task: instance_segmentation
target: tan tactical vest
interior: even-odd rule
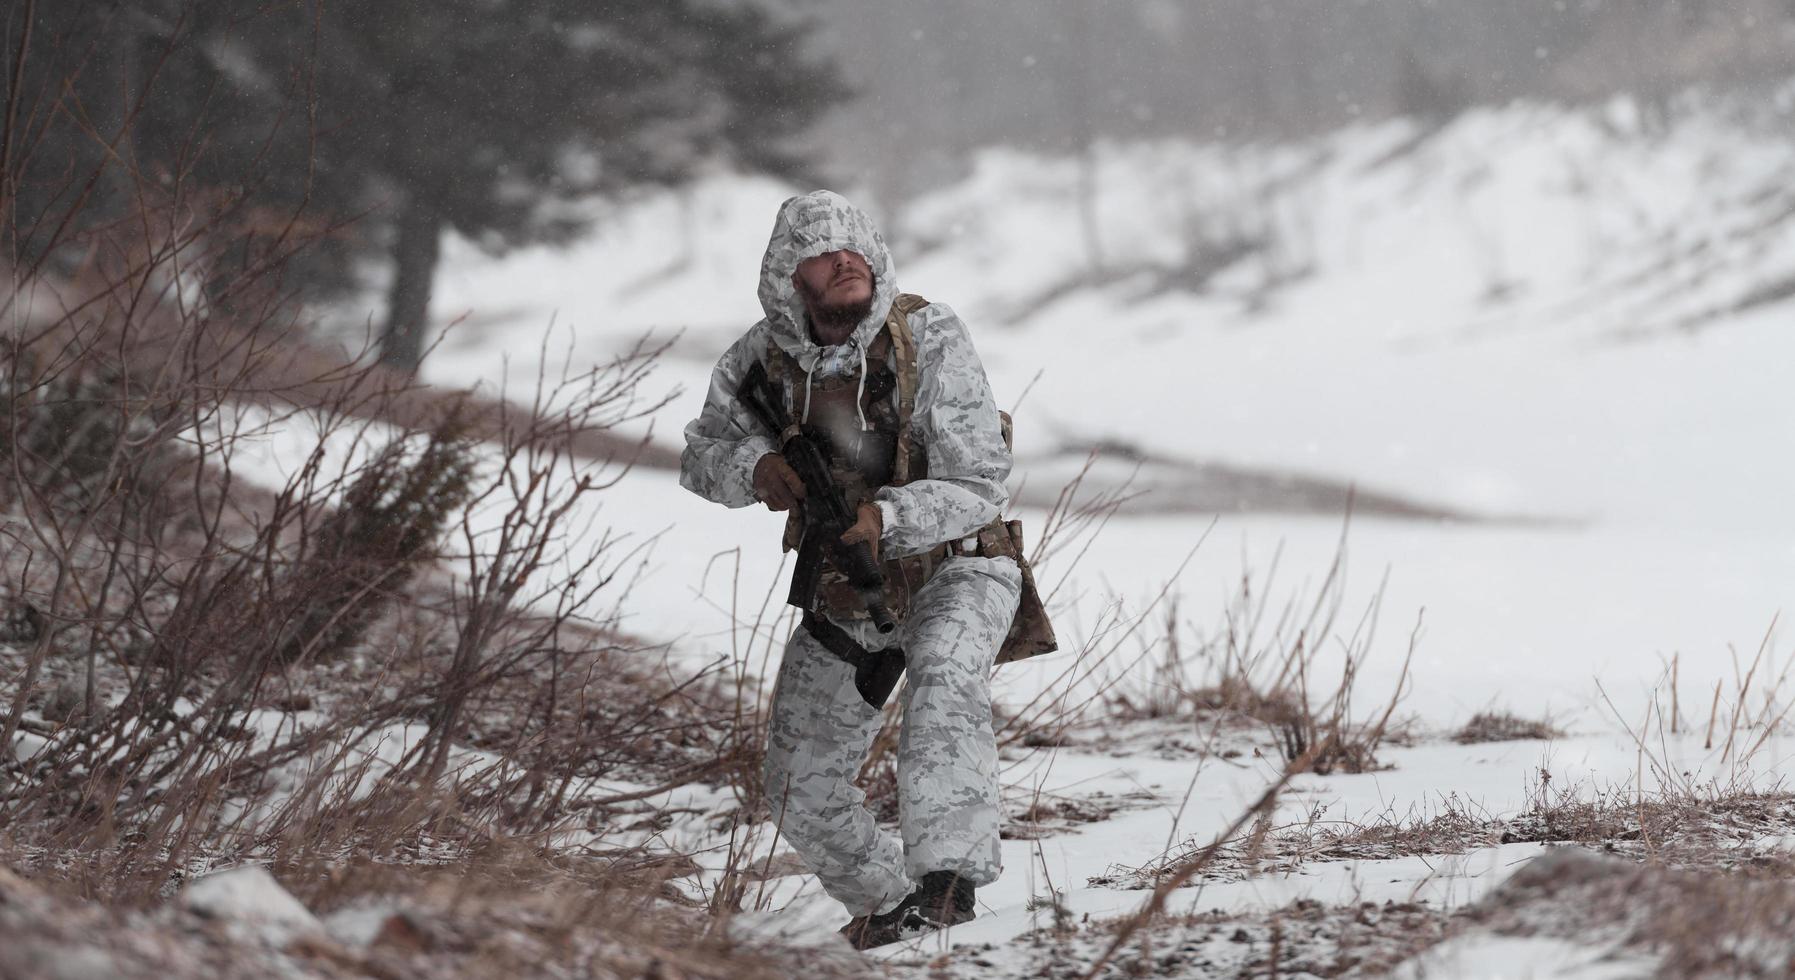
[[[894,300],[883,328],[868,347],[864,387],[859,376],[810,381],[807,393],[805,372],[792,357],[772,342],[765,360],[770,382],[785,394],[794,417],[803,417],[808,397],[808,427],[824,435],[832,473],[851,508],[870,500],[881,486],[898,486],[927,477],[927,448],[915,438],[911,424],[918,384],[917,355],[907,316],[929,305],[921,296],[901,294]],[[941,544],[925,553],[882,561],[888,610],[901,621],[912,597],[943,561],[955,555],[1014,558],[1022,573],[1024,595],[996,661],[1002,663],[1056,650],[1057,643],[1041,602],[1023,548],[1020,522],[998,519],[964,540]],[[823,570],[817,594],[818,609],[841,621],[868,617],[846,577],[830,565]],[[804,525],[796,509],[788,517],[783,542],[786,551],[798,548]],[[1006,447],[1011,443],[1011,418],[999,412]],[[861,431],[862,412],[870,431]]]

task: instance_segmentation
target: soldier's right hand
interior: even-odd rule
[[[767,453],[757,461],[753,475],[753,487],[756,498],[765,504],[770,511],[779,512],[789,510],[805,498],[805,487],[800,477],[779,453]]]

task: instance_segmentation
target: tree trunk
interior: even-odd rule
[[[1071,100],[1078,155],[1076,193],[1081,234],[1086,258],[1087,273],[1092,283],[1101,283],[1106,279],[1107,271],[1101,236],[1097,203],[1098,183],[1097,142],[1100,136],[1096,123],[1097,105],[1094,60],[1096,56],[1092,40],[1093,22],[1087,5],[1081,2],[1076,5],[1077,46],[1075,50],[1073,78],[1074,93]]]
[[[381,362],[389,366],[415,374],[422,357],[435,269],[439,259],[442,219],[436,210],[413,193],[398,216],[394,253],[394,278],[389,297],[388,319],[382,335]]]
[[[135,117],[147,97],[143,90],[142,71],[142,46],[145,42],[141,26],[134,17],[117,18],[112,25],[110,71],[103,74],[107,86],[113,90],[113,97],[102,102],[101,136],[110,142],[112,150],[103,161],[100,185],[101,214],[110,219],[130,217],[138,203],[137,165]]]

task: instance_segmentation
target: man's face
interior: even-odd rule
[[[793,283],[803,297],[813,318],[823,319],[818,315],[828,311],[846,310],[864,306],[871,301],[874,289],[872,272],[866,259],[855,251],[844,249],[813,256],[799,263],[793,275]]]

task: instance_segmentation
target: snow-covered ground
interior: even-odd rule
[[[1075,163],[989,151],[967,180],[886,216],[903,288],[956,306],[972,328],[1002,405],[1019,405],[1017,484],[1061,480],[1060,446],[1116,439],[1163,458],[1319,476],[1494,520],[1465,522],[1359,517],[1349,526],[1347,608],[1357,615],[1387,573],[1379,639],[1359,681],[1363,704],[1393,690],[1411,626],[1426,611],[1406,709],[1439,731],[1491,706],[1554,719],[1577,734],[1560,742],[1389,749],[1390,772],[1299,780],[1281,815],[1322,810],[1342,821],[1426,811],[1449,796],[1499,817],[1524,808],[1542,767],[1562,786],[1654,782],[1609,706],[1636,725],[1651,701],[1668,706],[1667,665],[1676,658],[1682,716],[1703,721],[1718,681],[1722,716],[1762,641],[1775,678],[1795,652],[1778,613],[1795,612],[1795,434],[1786,407],[1795,375],[1795,133],[1784,92],[1767,121],[1719,111],[1644,133],[1624,102],[1585,112],[1522,106],[1469,114],[1436,134],[1393,122],[1283,146],[1113,145],[1097,153],[1099,238],[1093,247],[1078,222]],[[656,441],[675,447],[717,354],[758,315],[753,283],[772,214],[790,187],[722,176],[688,191],[618,206],[593,239],[567,251],[527,250],[496,261],[455,242],[438,281],[437,318],[460,321],[426,366],[429,381],[459,384],[533,379],[543,332],[577,364],[603,361],[646,333],[677,340],[654,379],[679,394],[649,420]],[[1276,775],[1271,762],[1113,757],[1074,748],[1038,751],[1018,763],[1015,786],[1147,798],[1086,829],[1005,844],[1009,874],[979,896],[987,914],[953,941],[999,941],[1044,916],[1030,901],[1056,889],[1076,914],[1131,910],[1142,893],[1086,886],[1112,864],[1137,866],[1221,828]],[[1244,574],[1277,573],[1278,596],[1312,592],[1336,551],[1341,515],[1256,513],[1250,505],[1215,515],[1166,506],[1118,515],[1097,537],[1063,586],[1064,560],[1044,569],[1065,648],[1080,648],[1110,609],[1139,610],[1171,579],[1183,619],[1213,627]],[[671,472],[640,469],[605,496],[601,521],[653,542],[625,624],[701,660],[740,649],[738,622],[780,602],[776,516],[718,509],[679,490]],[[1517,843],[1452,859],[1331,865],[1191,891],[1193,907],[1280,904],[1299,896],[1472,900],[1538,846]],[[832,922],[837,910],[797,878],[776,893],[782,927]],[[1057,677],[1066,654],[1002,671],[999,698],[1020,703]],[[1736,775],[1696,741],[1670,739],[1661,752],[1700,779]],[[1773,738],[1752,769],[1787,773],[1791,746]],[[1789,695],[1759,681],[1750,714]]]

